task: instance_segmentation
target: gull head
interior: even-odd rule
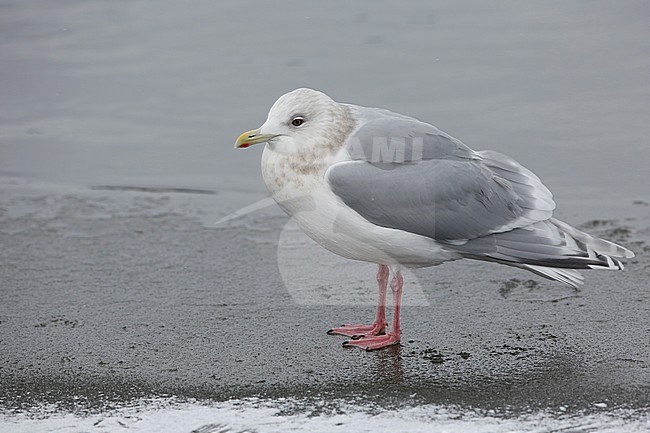
[[[239,136],[235,144],[235,148],[245,148],[255,144],[266,142],[268,147],[272,150],[288,154],[319,151],[334,151],[338,149],[354,127],[354,122],[346,106],[338,103],[323,93],[312,89],[304,88],[299,88],[281,96],[273,105],[264,124],[257,129],[245,132]]]

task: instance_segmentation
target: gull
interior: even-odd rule
[[[260,128],[245,132],[236,139],[235,149],[266,142],[261,162],[263,179],[272,197],[309,237],[328,250],[345,258],[377,264],[378,301],[374,320],[370,325],[350,324],[331,329],[328,333],[350,337],[343,346],[374,350],[398,344],[400,340],[400,307],[403,285],[402,268],[428,267],[463,258],[492,262],[524,269],[546,278],[576,287],[584,281],[577,269],[624,269],[620,259],[635,257],[630,250],[608,241],[594,237],[552,217],[555,204],[551,193],[537,176],[510,157],[490,150],[474,151],[459,140],[422,121],[383,109],[339,103],[323,93],[312,89],[299,88],[280,97],[272,106],[265,122]],[[392,322],[388,328],[385,310],[387,289],[390,284],[393,300]]]

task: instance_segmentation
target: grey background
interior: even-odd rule
[[[605,400],[612,406],[647,407],[650,382],[648,292],[650,85],[650,8],[645,1],[501,2],[458,1],[426,2],[176,2],[139,0],[130,2],[3,1],[0,13],[0,400],[8,408],[40,399],[65,402],[81,395],[92,403],[162,392],[221,399],[252,394],[362,396],[384,402],[420,400],[492,407],[588,407]],[[623,273],[588,273],[586,286],[579,293],[514,269],[465,261],[416,272],[407,279],[402,348],[374,353],[342,349],[338,338],[324,335],[329,326],[372,318],[374,266],[342,263],[299,235],[276,208],[267,208],[218,226],[215,221],[266,196],[259,172],[260,148],[234,152],[232,145],[238,134],[261,124],[276,97],[301,85],[316,88],[341,101],[388,108],[432,123],[476,149],[494,149],[511,155],[539,175],[556,196],[558,218],[630,247],[638,254]]]

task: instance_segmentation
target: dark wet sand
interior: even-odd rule
[[[25,190],[5,184],[0,195],[0,346],[0,404],[13,409],[44,401],[79,407],[101,408],[109,403],[147,395],[169,394],[218,400],[255,395],[274,397],[313,396],[361,398],[387,405],[420,402],[455,404],[517,411],[539,408],[593,409],[595,403],[634,408],[650,407],[650,313],[649,268],[650,208],[646,202],[629,203],[629,216],[615,221],[569,221],[629,247],[637,253],[624,272],[588,272],[586,284],[578,293],[516,269],[466,261],[415,271],[430,305],[404,307],[402,346],[370,353],[340,347],[344,337],[328,336],[324,331],[340,323],[372,319],[373,306],[297,306],[280,277],[276,256],[277,240],[286,219],[276,208],[267,208],[216,230],[201,223],[202,209],[176,205],[178,194],[160,192],[84,190],[71,193]],[[374,287],[374,266],[368,264],[366,273],[358,277],[366,286]]]

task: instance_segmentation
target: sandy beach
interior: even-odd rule
[[[650,177],[647,166],[650,159],[650,55],[645,3],[574,2],[554,5],[513,2],[416,2],[408,10],[392,2],[297,5],[260,2],[221,4],[201,0],[189,7],[136,1],[126,4],[11,1],[1,7],[0,141],[0,431],[112,431],[125,424],[140,432],[202,414],[195,423],[172,431],[246,431],[286,431],[283,419],[300,431],[377,431],[407,422],[411,431],[496,431],[593,428],[597,431],[643,431],[650,405]],[[391,109],[430,122],[477,150],[492,149],[510,155],[537,174],[555,195],[556,217],[592,234],[620,243],[636,253],[622,272],[585,272],[585,284],[577,291],[517,269],[465,260],[405,273],[401,346],[370,353],[341,347],[345,338],[325,334],[334,325],[372,320],[375,300],[375,265],[339,259],[312,242],[268,199],[260,174],[261,147],[237,152],[232,147],[237,135],[261,124],[276,97],[302,85],[320,89],[340,101]]]

